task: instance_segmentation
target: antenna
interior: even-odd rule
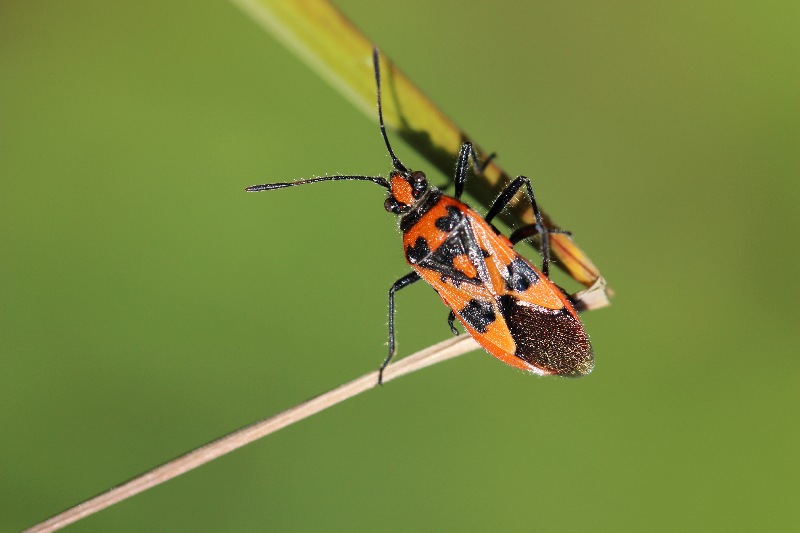
[[[376,84],[377,88],[377,102],[380,126],[381,132],[394,167],[397,170],[403,172],[408,172],[408,170],[399,160],[395,155],[388,139],[382,113],[381,92],[381,85],[379,59],[379,52],[377,46],[373,46],[373,60]]]
[[[245,189],[248,192],[255,192],[271,190],[290,187],[299,185],[316,183],[326,181],[354,180],[369,181],[390,190],[390,185],[388,181],[381,177],[375,177],[351,175],[337,175],[331,176],[320,177],[290,182],[282,182],[250,186]]]

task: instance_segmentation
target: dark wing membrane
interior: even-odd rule
[[[501,311],[510,332],[516,344],[516,356],[530,364],[549,373],[575,377],[586,375],[592,371],[594,364],[593,352],[588,338],[579,320],[572,316],[567,309],[553,310],[530,304],[508,294],[499,299]]]

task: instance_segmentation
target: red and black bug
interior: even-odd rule
[[[380,130],[393,165],[389,178],[351,175],[319,177],[305,180],[250,186],[246,191],[263,191],[326,181],[353,180],[370,181],[389,190],[384,205],[386,210],[399,216],[406,260],[414,270],[396,281],[389,290],[389,351],[380,368],[379,384],[384,370],[395,354],[394,297],[396,292],[421,279],[429,283],[450,309],[448,323],[452,332],[458,334],[453,322],[457,318],[472,337],[490,353],[511,366],[540,375],[582,376],[591,372],[594,362],[592,348],[571,300],[548,276],[550,258],[549,235],[556,231],[545,228],[528,177],[518,176],[503,190],[483,218],[459,199],[464,191],[470,157],[479,173],[483,168],[470,142],[463,143],[456,163],[454,196],[449,196],[429,185],[423,172],[409,170],[395,155],[388,140],[382,114],[378,51],[374,49],[373,54]],[[524,185],[537,222],[518,229],[507,239],[491,223]],[[540,235],[542,262],[541,271],[513,250],[514,244],[535,235]]]

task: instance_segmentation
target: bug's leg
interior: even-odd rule
[[[479,170],[482,174],[483,171],[489,163],[497,157],[497,152],[493,152],[488,156],[481,162],[479,162],[480,165]],[[477,157],[476,160],[477,162]]]
[[[480,161],[472,144],[468,140],[462,144],[457,161],[454,179],[455,187],[454,197],[459,199],[463,193],[467,175],[469,159],[471,156],[474,167],[478,173],[482,173],[484,169],[489,162],[496,157],[495,153],[490,154],[483,162]]]
[[[388,324],[389,336],[389,340],[388,355],[380,367],[379,371],[378,384],[382,384],[383,376],[383,372],[395,355],[395,342],[394,319],[394,294],[399,290],[421,279],[418,273],[414,271],[397,280],[390,289],[388,294],[389,304],[389,320]]]
[[[549,276],[550,251],[549,238],[551,231],[544,226],[541,214],[537,205],[530,181],[530,179],[524,176],[517,176],[500,194],[485,216],[485,220],[490,223],[492,219],[500,213],[510,202],[520,188],[524,185],[528,194],[530,202],[535,218],[535,223],[531,225],[541,237],[542,272],[545,276]]]
[[[566,290],[556,284],[557,287],[567,299],[570,303],[575,311],[579,313],[587,310],[585,303],[580,300],[576,298]]]
[[[539,232],[536,224],[529,224],[516,229],[509,237],[510,242],[514,245],[521,241],[537,235]],[[551,234],[564,234],[569,236],[573,235],[571,231],[560,229],[550,229],[547,231]]]
[[[448,318],[448,324],[450,329],[454,336],[458,336],[459,332],[456,328],[454,324],[455,318],[455,314],[453,310],[452,309],[449,313]]]
[[[540,233],[536,224],[531,224],[520,227],[509,236],[512,246],[523,240],[530,238]],[[549,235],[556,234],[564,234],[569,236],[573,235],[570,231],[561,229],[547,229],[548,241],[548,251],[549,249]],[[544,275],[549,277],[549,260],[547,263],[543,263],[542,271]],[[545,242],[543,238],[541,242]],[[542,247],[544,250],[544,245]]]

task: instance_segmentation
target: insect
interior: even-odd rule
[[[549,279],[550,248],[549,237],[552,232],[568,232],[545,228],[528,177],[518,176],[502,191],[483,218],[460,200],[465,186],[470,158],[475,169],[481,172],[483,168],[471,143],[463,142],[456,164],[453,197],[429,185],[424,172],[410,170],[395,156],[387,136],[382,114],[380,74],[378,52],[376,47],[373,53],[380,130],[393,166],[389,178],[354,175],[340,175],[251,186],[246,191],[265,191],[328,181],[352,180],[373,182],[389,191],[383,207],[398,216],[406,260],[413,270],[395,282],[389,290],[388,354],[380,367],[378,383],[382,382],[383,372],[395,355],[395,293],[422,279],[430,284],[449,308],[448,325],[454,334],[459,335],[454,323],[456,318],[476,341],[492,355],[511,366],[540,375],[582,376],[591,372],[594,361],[591,345],[569,296]],[[491,223],[524,185],[535,216],[535,223],[519,228],[507,239]],[[538,269],[512,249],[515,243],[539,234],[541,242],[542,270]]]

